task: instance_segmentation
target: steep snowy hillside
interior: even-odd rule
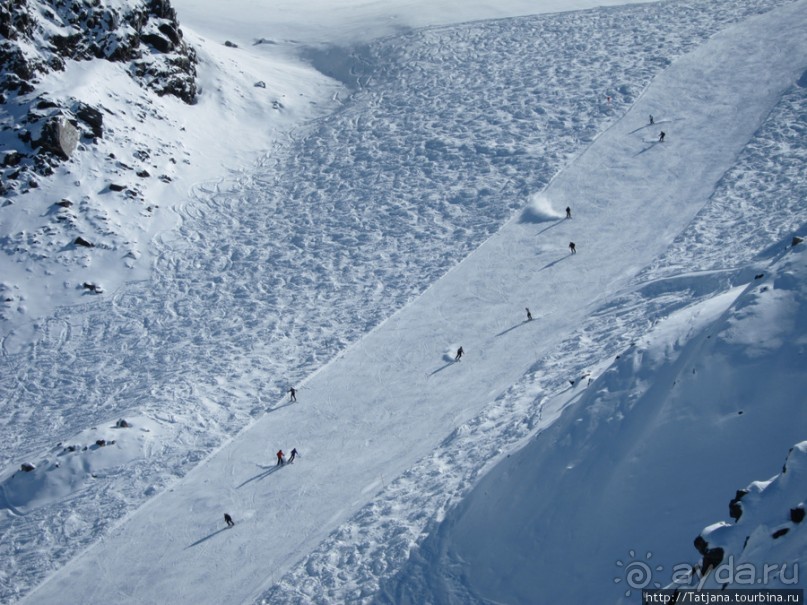
[[[807,384],[804,361],[807,350],[807,251],[803,244],[791,249],[782,241],[774,259],[756,265],[761,272],[747,284],[674,312],[626,350],[581,392],[558,396],[566,407],[557,421],[492,470],[462,502],[429,530],[430,536],[414,554],[406,570],[384,588],[382,603],[442,602],[446,603],[621,602],[635,602],[640,589],[666,586],[690,570],[697,554],[692,544],[703,526],[729,512],[729,499],[753,476],[764,476],[780,464],[784,447],[803,436],[807,420],[803,397]],[[804,502],[803,479],[797,476],[762,491],[758,485],[740,503],[750,514],[730,529],[721,525],[704,533],[710,548],[722,547],[742,561],[792,566],[802,565],[807,538],[800,527],[773,543],[770,534],[787,525],[789,510]],[[712,273],[676,277],[665,294],[719,283],[720,275]],[[661,284],[655,283],[658,294],[647,303],[660,303]],[[559,406],[551,398],[541,404],[551,409]],[[741,557],[745,535],[753,536]],[[804,587],[807,579],[801,576],[793,587]],[[715,580],[707,578],[706,587],[715,588]],[[791,474],[799,475],[799,457]]]

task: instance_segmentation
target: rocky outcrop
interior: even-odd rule
[[[17,123],[6,122],[0,128],[14,133],[20,144],[6,149],[0,160],[0,195],[10,190],[24,192],[38,185],[38,177],[51,176],[58,164],[70,158],[82,142],[89,145],[104,137],[104,110],[73,98],[58,98],[44,94],[29,98],[45,74],[64,69],[67,61],[86,61],[99,60],[124,63],[130,76],[142,86],[160,95],[173,95],[188,103],[194,103],[197,95],[196,72],[197,54],[184,40],[175,11],[168,0],[135,0],[125,3],[106,0],[8,0],[0,4],[0,104],[13,105],[7,113],[19,117]]]
[[[4,38],[0,43],[0,92],[31,93],[42,74],[64,68],[65,60],[86,60],[97,59],[129,63],[129,71],[136,80],[160,94],[173,94],[192,104],[196,95],[196,55],[194,50],[184,42],[175,11],[167,0],[136,0],[123,9],[104,0],[89,3],[81,0],[11,0],[0,5],[0,33]]]
[[[41,137],[37,140],[32,142],[33,147],[39,147],[64,159],[69,159],[72,154],[75,150],[79,139],[79,130],[65,118],[60,116],[48,119],[43,126],[41,132]]]

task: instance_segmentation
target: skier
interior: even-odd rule
[[[295,402],[297,401],[296,396],[296,390],[293,386],[287,391],[290,395],[290,400],[291,402]]]
[[[292,463],[296,457],[298,453],[295,447],[294,449],[292,449],[289,461],[289,463]]]
[[[654,125],[654,118],[652,114],[649,117],[649,123],[650,125]]]
[[[664,131],[661,131],[659,137],[659,142],[663,142],[665,138],[666,134]]]
[[[526,308],[527,317],[527,321],[531,321],[533,318],[529,309],[530,308]]]
[[[285,463],[284,456],[282,449],[277,452],[276,457],[277,455],[277,462],[276,466],[281,466]]]
[[[570,206],[569,208],[567,205],[566,210],[566,217],[567,219],[571,219],[572,218]]]
[[[576,246],[574,242],[570,242],[569,245],[570,253],[572,254],[576,254]]]
[[[232,518],[228,513],[224,513],[224,519],[228,527],[230,527],[234,526],[234,522]]]
[[[464,353],[463,347],[461,345],[457,351],[455,358],[455,361],[459,361]]]

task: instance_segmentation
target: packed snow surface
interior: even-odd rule
[[[167,145],[176,125],[186,127],[169,142],[187,158],[170,187],[152,187],[161,210],[127,226],[141,241],[126,274],[114,254],[90,253],[78,263],[31,258],[13,268],[14,282],[57,293],[61,272],[96,271],[106,292],[65,306],[27,295],[4,320],[0,421],[0,601],[33,603],[364,603],[617,602],[631,599],[619,566],[631,551],[653,553],[662,569],[697,557],[691,539],[722,515],[735,490],[774,473],[788,449],[804,439],[805,251],[790,238],[804,232],[807,0],[661,2],[539,15],[527,2],[440,4],[423,14],[415,3],[335,5],[331,17],[314,1],[289,3],[288,23],[245,1],[238,19],[214,3],[177,2],[180,20],[203,57],[201,100],[191,108],[160,101],[165,123],[140,125],[126,136]],[[89,81],[88,66],[78,66],[42,84],[75,89]],[[755,552],[804,552],[803,526],[790,533],[791,548]],[[293,464],[275,466],[276,451],[300,451]],[[143,95],[106,74],[120,96]],[[51,189],[69,188],[76,175],[65,174]]]

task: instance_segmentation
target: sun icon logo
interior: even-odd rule
[[[653,567],[651,561],[653,555],[650,551],[645,554],[644,560],[637,560],[635,551],[631,549],[629,552],[630,559],[625,561],[617,560],[615,564],[623,570],[622,576],[614,577],[614,583],[619,584],[625,580],[626,586],[625,597],[631,596],[633,590],[641,590],[646,588],[652,584],[654,588],[660,588],[661,584],[653,581],[653,573],[663,571],[663,566],[659,565]]]

